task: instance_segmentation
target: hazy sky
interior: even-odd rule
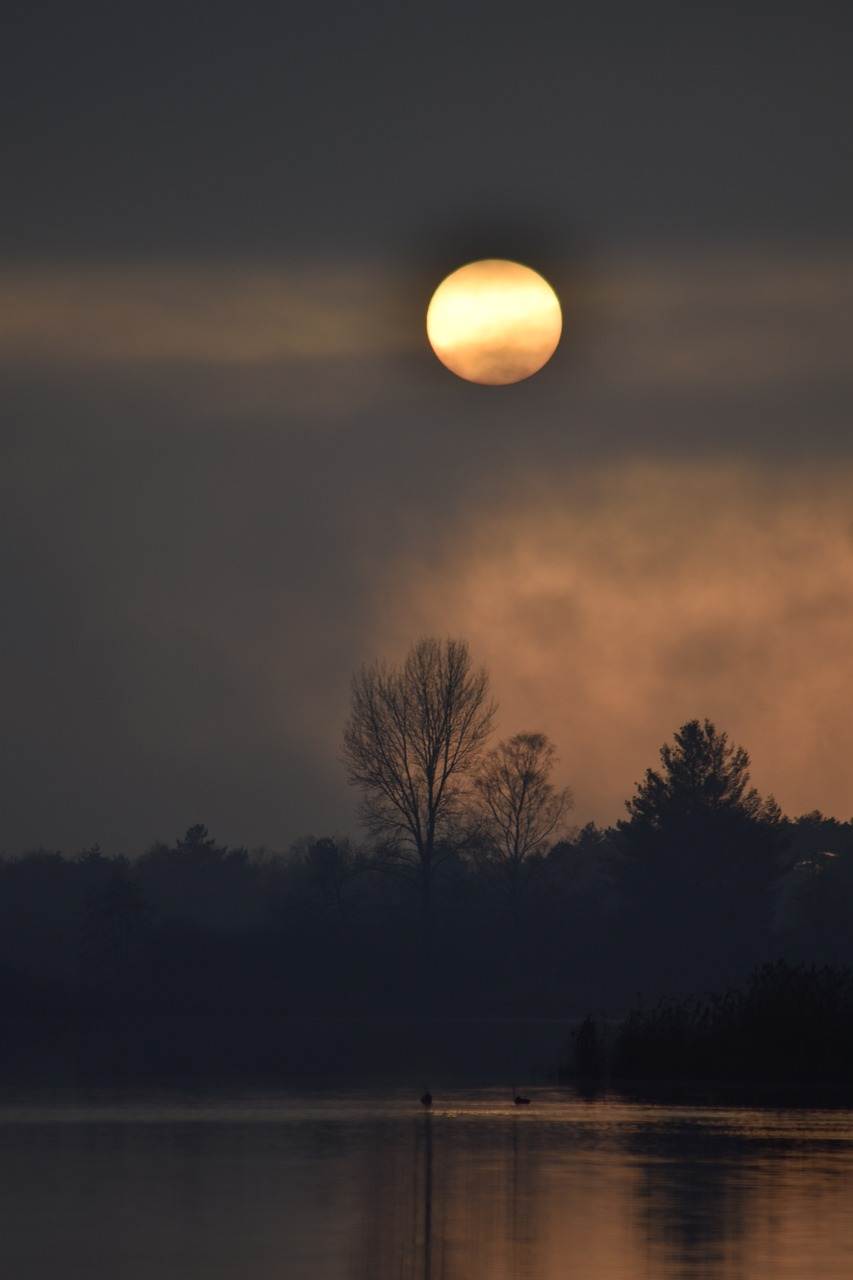
[[[663,740],[687,717],[709,715],[753,752],[755,781],[789,809],[853,814],[853,164],[850,18],[845,5],[760,6],[457,4],[112,6],[17,5],[5,43],[0,268],[3,794],[0,848],[91,843],[132,850],[203,820],[225,840],[284,847],[296,834],[351,829],[353,806],[337,756],[351,670],[367,657],[400,655],[422,633],[464,635],[492,673],[502,732],[544,729],[556,740],[579,820],[611,820]],[[438,365],[423,336],[424,307],[441,275],[469,258],[519,257],[551,278],[565,305],[564,343],[542,375],[509,389],[465,385]]]

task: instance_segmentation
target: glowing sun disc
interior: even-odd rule
[[[504,259],[485,259],[464,265],[446,277],[433,294],[427,313],[426,324],[428,339],[436,356],[450,370],[465,380],[488,385],[505,385],[526,379],[543,367],[555,352],[562,332],[562,312],[555,292],[545,279],[529,267]]]

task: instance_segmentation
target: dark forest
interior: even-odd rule
[[[214,1014],[316,1016],[581,1017],[590,1012],[620,1016],[667,998],[730,988],[770,961],[843,967],[853,963],[853,823],[814,812],[792,817],[749,785],[749,755],[708,719],[682,724],[626,800],[625,818],[612,827],[570,827],[571,796],[550,783],[554,749],[540,733],[519,734],[487,750],[492,710],[484,683],[476,693],[485,718],[447,810],[434,814],[427,870],[393,804],[378,810],[358,764],[357,719],[378,679],[399,683],[402,672],[375,667],[357,677],[345,758],[365,801],[365,840],[334,834],[308,834],[285,852],[224,846],[199,822],[171,843],[158,840],[139,858],[95,847],[78,851],[36,849],[4,857],[0,865],[3,1006],[8,1016],[118,1016],[133,1014]],[[458,646],[466,679],[476,678],[464,646]],[[430,642],[434,659],[452,654],[452,646]]]

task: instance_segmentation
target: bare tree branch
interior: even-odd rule
[[[568,789],[557,790],[549,779],[556,757],[555,746],[542,733],[521,733],[502,742],[487,755],[474,784],[481,829],[486,837],[491,856],[504,866],[512,879],[517,878],[526,860],[544,851],[549,841],[557,832],[573,801]]]
[[[454,845],[472,773],[478,765],[494,720],[495,706],[489,696],[488,676],[484,669],[473,670],[466,642],[425,638],[414,645],[399,668],[378,662],[364,667],[353,678],[351,712],[345,729],[343,757],[350,784],[362,791],[360,814],[369,831],[419,867],[426,904],[437,851]]]

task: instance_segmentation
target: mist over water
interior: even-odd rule
[[[436,1086],[431,1114],[417,1105],[417,1092],[277,1093],[133,1096],[102,1093],[44,1101],[8,1101],[0,1112],[0,1194],[5,1208],[1,1255],[6,1273],[20,1278],[118,1276],[124,1280],[234,1277],[299,1280],[551,1280],[577,1275],[589,1280],[732,1280],[736,1277],[847,1277],[853,1232],[848,1203],[853,1161],[853,1112],[653,1106],[535,1091],[531,1108],[514,1108],[510,1089],[442,1093]]]

